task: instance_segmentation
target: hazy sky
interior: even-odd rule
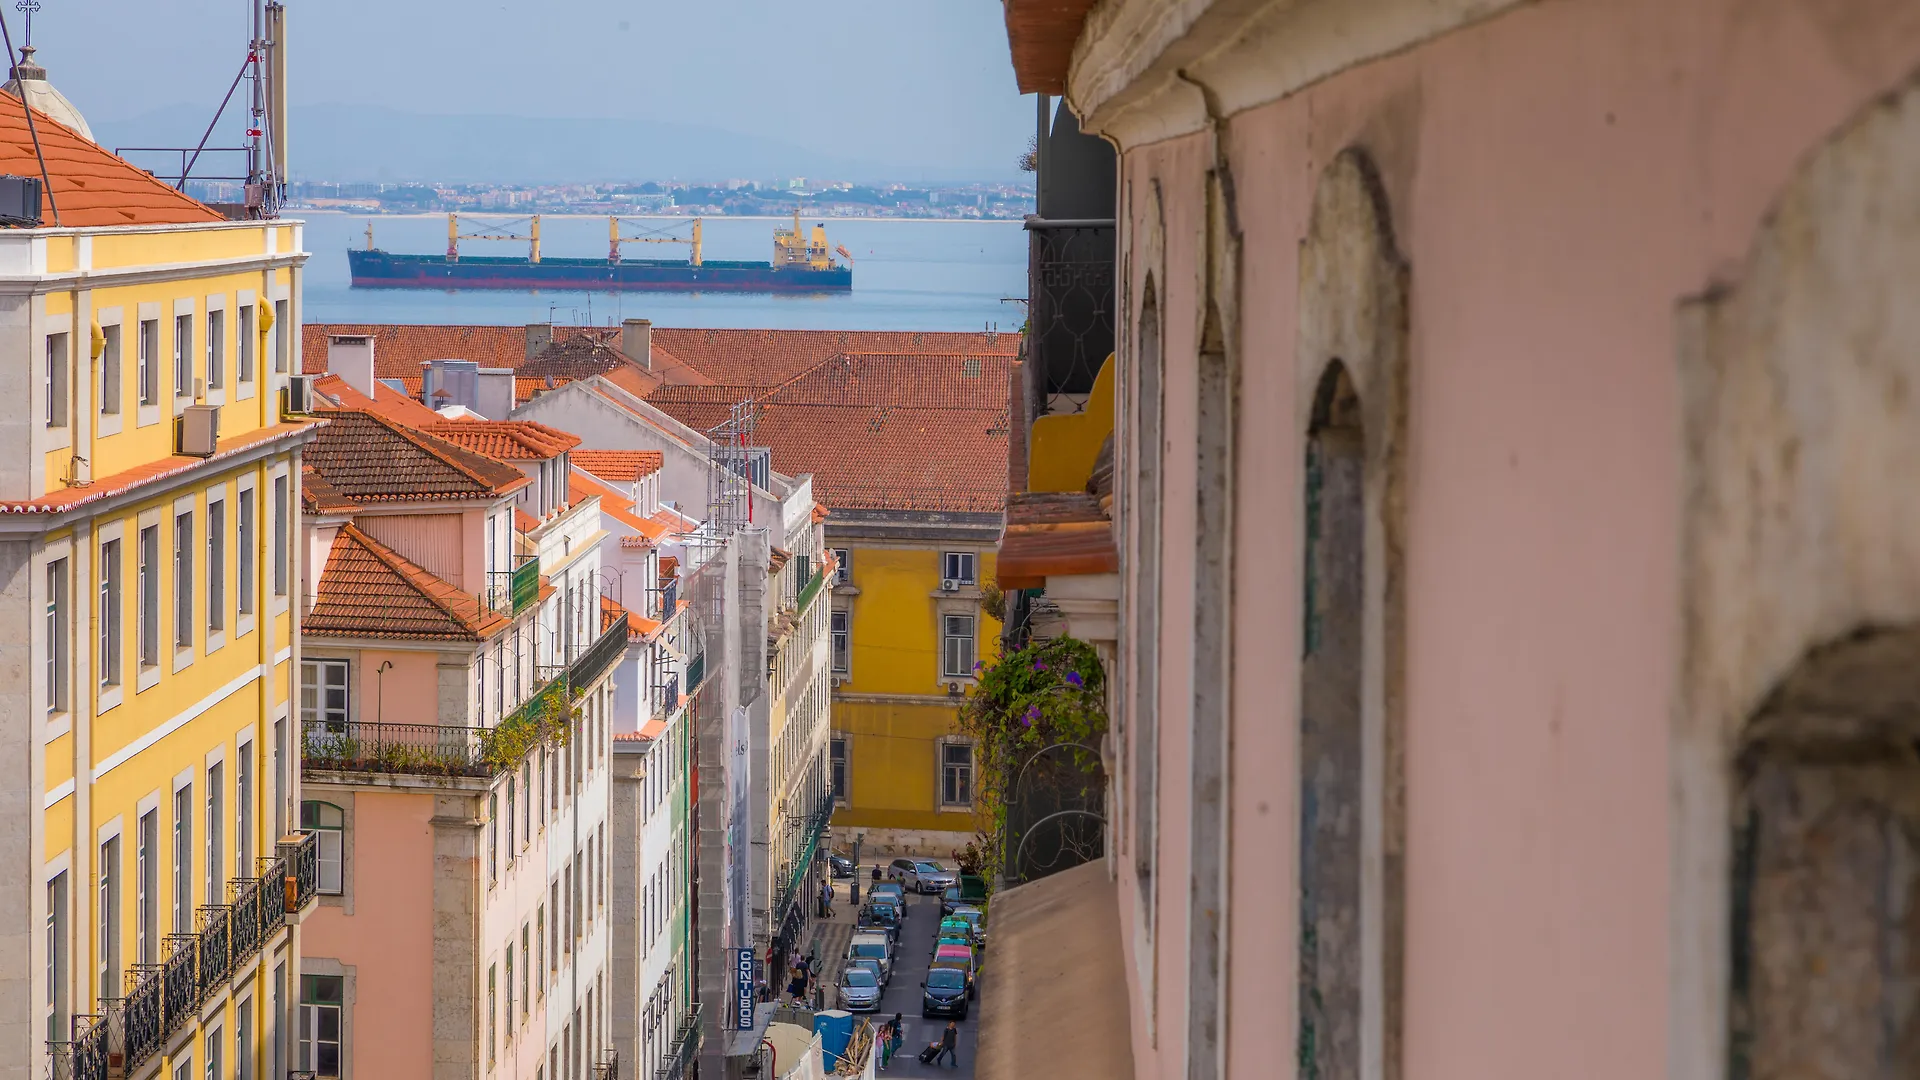
[[[1017,95],[997,0],[545,0],[507,4],[489,0],[288,0],[292,103],[382,104],[422,113],[643,119],[701,125],[807,145],[837,156],[926,167],[1007,169],[1033,129],[1032,100]],[[53,82],[92,120],[121,120],[174,104],[204,105],[210,116],[245,57],[248,0],[40,0],[33,37]],[[23,19],[13,0],[1,0],[17,47]]]

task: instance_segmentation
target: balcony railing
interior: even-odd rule
[[[485,758],[489,729],[425,724],[395,724],[313,720],[303,724],[302,760],[304,768],[343,771],[485,777],[493,773]]]
[[[600,1052],[598,1060],[593,1062],[592,1070],[593,1080],[619,1080],[619,1058],[617,1050],[605,1049]]]
[[[258,860],[258,876],[228,882],[229,903],[199,908],[196,933],[166,935],[166,953],[160,964],[135,965],[126,974],[126,996],[103,1001],[103,1014],[74,1017],[72,1041],[50,1045],[59,1080],[106,1080],[111,1060],[119,1058],[119,1075],[133,1075],[140,1065],[159,1053],[164,1044],[197,1016],[264,947],[289,914],[304,911],[317,898],[317,834],[309,832],[277,845],[274,856]]]
[[[829,824],[834,807],[833,795],[828,791],[804,821],[802,830],[785,863],[789,869],[786,881],[777,888],[772,913],[771,926],[778,927],[783,924],[789,907],[800,899],[801,884],[810,868],[821,837]]]
[[[796,602],[796,613],[803,615],[808,609],[814,598],[822,591],[828,575],[816,567],[811,577],[801,589],[798,594]]]
[[[568,678],[572,688],[577,692],[593,685],[625,653],[629,640],[629,614],[623,611],[581,655],[573,661],[568,670]]]
[[[680,687],[679,676],[677,673],[668,677],[665,683],[655,688],[655,715],[662,717],[668,716],[678,707],[680,696]]]
[[[703,1003],[695,1002],[689,1007],[676,1032],[674,1043],[660,1065],[656,1070],[654,1080],[682,1080],[690,1073],[692,1062],[697,1055],[703,1039],[701,1024]]]
[[[1113,220],[1053,220],[1031,217],[1026,222],[1030,240],[1029,265],[1029,329],[1027,370],[1031,373],[1029,417],[1053,411],[1078,411],[1078,406],[1065,406],[1065,402],[1084,399],[1114,345],[1115,224]]]
[[[705,674],[705,654],[703,653],[693,658],[687,669],[685,694],[692,695],[697,691],[703,682]]]

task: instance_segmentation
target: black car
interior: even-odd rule
[[[964,1021],[968,1013],[968,980],[965,972],[957,967],[932,966],[923,985],[923,1018],[945,1015]]]
[[[856,917],[856,929],[877,931],[886,933],[891,940],[897,941],[900,929],[900,921],[898,909],[890,903],[881,902],[863,905]]]
[[[836,851],[829,851],[828,858],[832,877],[836,879],[852,878],[855,874],[856,868],[852,860],[848,857]]]
[[[942,895],[942,917],[951,916],[956,908],[967,902],[962,899],[962,890],[958,884],[946,888]]]

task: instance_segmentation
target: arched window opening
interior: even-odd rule
[[[317,832],[318,892],[325,894],[340,894],[343,890],[344,812],[341,808],[331,803],[309,800],[301,804],[301,828]]]

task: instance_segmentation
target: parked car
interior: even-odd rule
[[[889,869],[889,878],[914,891],[924,894],[937,894],[958,881],[957,874],[930,860],[901,858],[893,860]]]
[[[889,902],[865,904],[860,910],[856,918],[856,931],[868,931],[884,933],[897,945],[900,927],[899,908]]]
[[[868,890],[868,896],[871,901],[877,902],[884,899],[900,906],[902,918],[906,915],[905,892],[903,886],[896,882],[889,881],[874,885]]]
[[[963,906],[955,909],[953,917],[963,919],[969,923],[972,928],[974,939],[977,945],[984,948],[987,941],[987,931],[984,911],[974,907]]]
[[[963,945],[943,945],[936,948],[931,967],[952,966],[959,967],[967,977],[967,993],[969,998],[975,997],[975,960],[971,948]]]
[[[971,943],[973,935],[972,924],[966,920],[954,917],[947,917],[942,919],[938,932],[940,937],[945,937],[951,934],[956,934],[963,937]]]
[[[849,944],[847,957],[849,961],[860,959],[869,959],[879,962],[882,983],[890,981],[893,963],[892,948],[885,935],[879,934],[857,933]]]
[[[956,884],[947,887],[942,894],[942,916],[951,915],[955,908],[963,902],[961,896],[961,887]]]
[[[964,969],[948,966],[935,966],[929,970],[927,977],[923,982],[923,1018],[945,1015],[965,1021],[968,1011],[970,981]]]
[[[847,966],[842,973],[838,989],[839,1007],[850,1012],[864,1012],[878,1009],[881,999],[881,983],[870,966],[860,964]]]
[[[837,851],[829,851],[827,856],[832,877],[837,879],[852,878],[855,874],[856,868],[851,858]]]
[[[955,935],[951,936],[943,934],[936,942],[933,957],[938,958],[946,952],[949,946],[959,949],[964,947],[967,957],[971,960],[978,959],[969,935]]]
[[[888,980],[882,969],[880,961],[872,958],[849,958],[845,963],[844,967],[863,967],[871,971],[878,984],[884,988]]]

